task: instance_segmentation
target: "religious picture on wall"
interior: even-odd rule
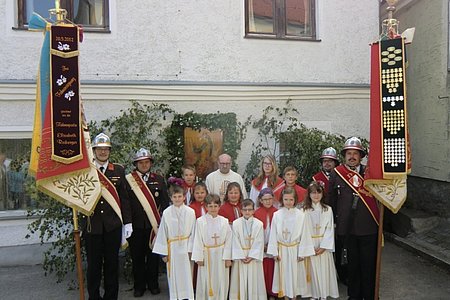
[[[218,130],[210,131],[206,129],[202,129],[199,131],[194,130],[191,128],[184,128],[184,135],[185,163],[196,166],[197,176],[203,179],[211,172],[217,169],[216,163],[219,155],[222,153],[223,149],[222,145],[223,143],[223,134],[222,130]]]

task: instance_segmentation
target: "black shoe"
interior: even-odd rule
[[[150,291],[152,295],[155,295],[160,294],[161,291],[160,291],[159,287],[155,287],[157,288],[151,288]]]
[[[145,291],[146,290],[134,290],[134,297],[142,297]]]

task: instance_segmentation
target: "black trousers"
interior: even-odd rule
[[[95,300],[102,299],[100,295],[100,287],[103,270],[104,282],[104,288],[105,292],[103,298],[105,300],[109,299],[114,300],[118,299],[118,288],[119,284],[118,279],[118,268],[119,262],[118,255],[121,242],[122,232],[121,227],[109,232],[104,231],[103,234],[90,234],[86,232],[83,233],[87,256],[87,286],[90,300]]]
[[[338,236],[336,240],[335,251],[335,263],[339,281],[344,284],[347,285],[348,277],[347,272],[347,270],[348,264],[342,265],[341,259],[342,257],[342,250],[344,245],[345,237],[346,236]]]
[[[132,264],[134,281],[134,290],[143,291],[148,287],[150,289],[154,289],[159,288],[158,280],[158,276],[160,257],[158,254],[154,254],[149,247],[149,241],[151,230],[149,229],[139,229],[137,228],[133,230],[132,236],[128,240],[130,247],[130,252],[132,260]]]
[[[374,299],[375,287],[376,267],[377,245],[378,236],[376,233],[371,235],[366,235],[362,236],[350,235],[349,238],[347,247],[348,251],[347,281],[348,285],[348,293],[349,299],[361,299],[370,300]],[[338,241],[339,239],[342,243],[345,238],[345,236],[338,236]]]

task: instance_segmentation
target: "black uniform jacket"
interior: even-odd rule
[[[336,226],[336,231],[338,235],[346,235],[348,230],[348,223],[352,209],[353,195],[354,192],[347,182],[345,181],[333,170],[331,173],[328,188],[328,201],[332,208],[334,213]],[[364,235],[376,234],[378,230],[378,227],[369,210],[360,198],[357,203],[357,207],[355,213],[353,223],[350,228],[349,234],[361,236]],[[360,170],[360,175],[364,177],[365,168],[362,164]]]
[[[102,234],[104,230],[108,232],[122,226],[122,222],[113,209],[105,199],[102,196],[98,201],[93,214],[89,217],[82,217],[82,230],[92,234]],[[126,185],[126,181],[124,169],[121,165],[110,163],[104,173],[107,178],[111,181],[115,187],[119,196],[121,203],[121,211],[123,224],[131,223],[132,221],[131,212]]]

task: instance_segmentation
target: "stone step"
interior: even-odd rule
[[[385,237],[402,247],[416,254],[429,260],[434,264],[442,267],[450,271],[450,220],[445,219],[425,212],[403,207],[396,215],[386,209],[385,212]]]
[[[401,208],[397,214],[393,214],[390,210],[386,209],[385,210],[384,230],[395,234],[400,237],[404,238],[411,233],[415,233],[420,234],[431,230],[440,224],[442,218],[425,212],[409,208]]]

